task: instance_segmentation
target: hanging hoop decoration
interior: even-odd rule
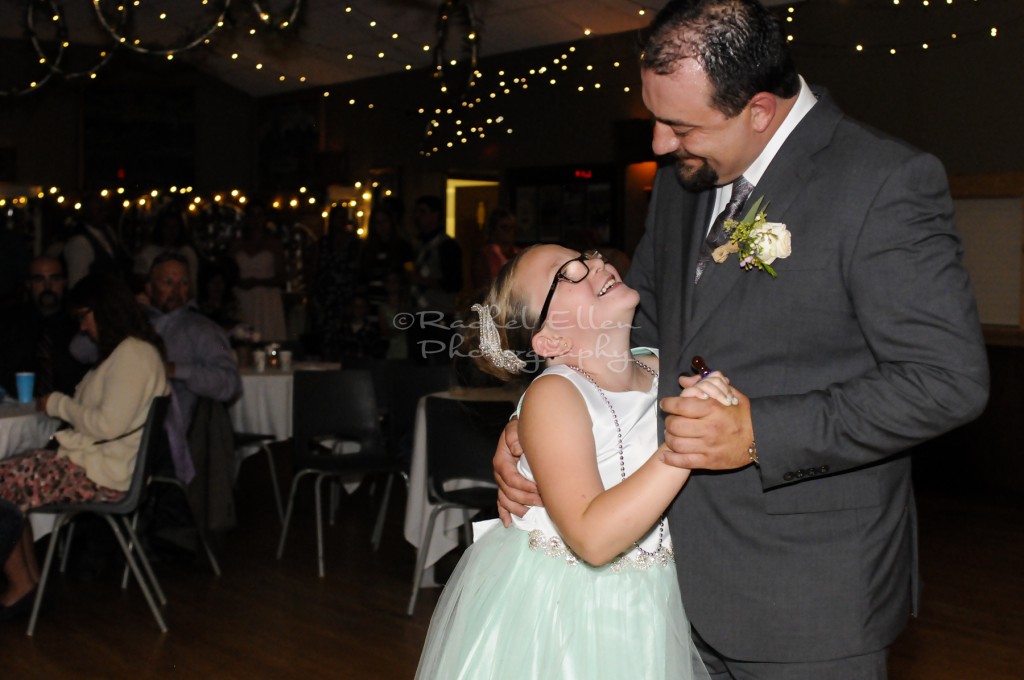
[[[119,45],[136,52],[143,54],[162,56],[171,56],[194,48],[207,42],[214,33],[224,27],[226,19],[232,0],[221,0],[221,9],[216,19],[208,26],[198,31],[195,37],[188,38],[176,46],[170,47],[164,47],[145,45],[140,39],[128,37],[126,29],[111,22],[103,8],[103,0],[92,0],[95,12],[101,24]],[[114,0],[128,6],[126,0]],[[181,3],[175,3],[180,8]]]
[[[7,97],[17,97],[38,90],[53,77],[63,57],[67,39],[67,31],[63,13],[54,0],[30,0],[27,6],[26,26],[36,51],[39,57],[39,63],[47,65],[47,73],[37,80],[30,81],[27,86],[4,89],[0,89],[0,96]],[[56,53],[51,58],[43,51],[39,40],[35,22],[35,14],[36,10],[45,10],[56,31],[55,39]]]
[[[467,72],[463,78],[458,79],[464,83],[463,90],[457,94],[461,100],[474,85],[477,72],[477,63],[479,51],[479,41],[480,28],[470,0],[444,0],[438,11],[437,30],[437,43],[434,50],[435,71],[434,76],[441,81],[441,91],[448,94],[451,67],[459,64],[459,60],[448,60],[446,49],[452,24],[457,24],[464,32],[461,42],[463,65]]]
[[[106,49],[101,50],[99,60],[89,68],[76,71],[65,70],[58,62],[47,62],[54,73],[68,80],[84,77],[92,77],[109,62],[116,50],[118,43],[114,42]],[[28,26],[32,43],[41,60],[46,58],[44,51],[32,22],[32,13],[30,8]],[[128,14],[127,3],[119,7],[119,16],[116,24],[119,31],[123,31],[127,23]],[[67,31],[61,45],[67,45]]]
[[[263,10],[262,3],[258,0],[251,0],[253,8],[257,15],[261,23],[269,28],[280,30],[286,30],[294,27],[302,6],[302,0],[292,0],[292,6],[291,11],[287,18],[282,20],[278,20],[269,12]]]

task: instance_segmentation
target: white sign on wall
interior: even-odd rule
[[[955,201],[956,223],[963,240],[965,253],[964,262],[970,274],[978,301],[981,322],[985,324],[1021,327],[1021,272],[1022,232],[1024,228],[1024,200],[1019,198],[997,199],[980,198],[976,199],[959,199]]]

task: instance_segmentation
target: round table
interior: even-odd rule
[[[30,450],[44,447],[53,433],[57,430],[60,421],[36,410],[34,403],[23,404],[6,398],[0,404],[0,460]],[[55,518],[51,515],[32,514],[30,520],[36,540],[49,533],[52,529]]]

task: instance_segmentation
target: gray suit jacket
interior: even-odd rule
[[[672,376],[689,372],[690,356],[700,353],[751,398],[752,420],[762,464],[730,472],[695,472],[669,512],[684,603],[695,629],[719,652],[740,660],[803,661],[838,658],[886,648],[902,629],[916,602],[916,524],[908,448],[977,417],[987,400],[988,370],[972,289],[964,269],[945,172],[937,160],[849,120],[824,94],[778,152],[747,203],[764,195],[768,221],[785,223],[792,234],[792,256],[774,263],[778,277],[738,268],[735,254],[725,264],[710,264],[695,290],[693,268],[711,211],[711,192],[696,194],[681,189],[672,167],[660,170],[656,180],[645,234],[637,249],[627,282],[642,293],[633,344],[660,346],[663,396],[679,392]]]

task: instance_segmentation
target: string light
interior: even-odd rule
[[[996,38],[1000,29],[996,26],[953,31],[937,30],[934,35],[921,40],[895,44],[866,41],[857,41],[851,46],[856,52],[875,53],[887,52],[892,57],[899,53],[926,52],[964,42],[966,38],[973,36],[977,38],[989,37]],[[892,6],[887,9],[881,7],[880,11],[892,14],[912,17],[916,28],[942,16],[947,22],[951,19],[969,21],[975,15],[943,13],[945,9],[954,12],[959,11],[952,0],[945,0],[945,4],[933,3],[929,0],[922,0],[918,7],[897,0],[892,0]],[[830,50],[852,49],[838,44],[819,42],[820,37],[816,35],[813,39],[799,40],[804,49]],[[790,5],[786,10],[789,20],[796,12],[796,7]],[[793,43],[796,39],[793,34],[788,34],[786,40]],[[893,24],[892,17],[887,17],[885,21],[876,23]],[[1018,15],[1012,19],[1017,21],[1024,17]],[[979,0],[974,0],[973,5],[977,5]],[[966,5],[960,2],[961,7]]]
[[[194,35],[183,38],[174,47],[159,47],[155,44],[151,46],[143,43],[141,38],[130,39],[126,32],[127,26],[141,23],[137,16],[133,16],[131,22],[113,23],[109,20],[108,13],[103,7],[105,0],[92,0],[95,13],[103,28],[120,44],[136,52],[160,56],[167,56],[193,49],[198,46],[205,43],[209,37],[224,27],[227,14],[231,4],[231,0],[222,0],[221,9],[209,24],[197,30]],[[132,7],[141,8],[141,3],[135,2]],[[162,15],[158,19],[165,19],[167,15]],[[118,3],[124,0],[113,0]]]

